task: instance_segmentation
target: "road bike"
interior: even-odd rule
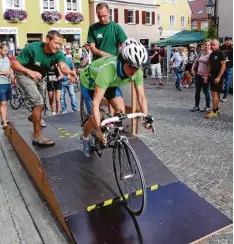
[[[146,184],[140,162],[134,150],[130,144],[127,136],[124,130],[124,122],[126,119],[130,119],[142,117],[147,119],[147,123],[150,124],[153,132],[154,130],[153,124],[154,120],[153,118],[142,113],[121,114],[117,114],[113,117],[104,110],[102,106],[100,108],[101,119],[102,117],[101,127],[102,131],[107,139],[106,145],[100,142],[95,131],[92,132],[90,138],[92,145],[92,151],[97,153],[101,158],[103,150],[109,148],[113,149],[112,153],[112,157],[115,177],[121,197],[121,200],[125,203],[128,210],[133,214],[137,216],[141,215],[145,210],[147,202]],[[89,117],[85,105],[84,100],[81,96],[80,112],[81,110],[81,126],[83,127],[85,122]],[[135,202],[132,196],[134,194],[138,198]]]

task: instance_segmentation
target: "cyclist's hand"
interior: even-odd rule
[[[68,76],[69,79],[71,83],[73,83],[77,80],[77,76],[75,71],[71,71]]]
[[[31,78],[35,80],[40,80],[42,77],[42,75],[38,72],[30,70],[27,70],[27,75]]]
[[[98,131],[100,130],[97,130],[97,135],[99,140],[105,145],[106,145],[107,141],[106,137],[104,135],[101,131],[102,130]]]
[[[147,129],[151,129],[153,133],[154,131],[155,133],[154,122],[154,118],[151,116],[147,116],[146,118],[145,116],[144,127]]]

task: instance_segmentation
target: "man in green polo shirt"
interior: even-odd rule
[[[88,43],[90,43],[90,49],[93,54],[93,58],[94,60],[105,56],[117,56],[118,52],[118,48],[121,44],[125,42],[127,38],[126,35],[121,27],[116,23],[110,20],[110,10],[108,4],[104,3],[99,3],[96,7],[96,11],[99,22],[98,22],[94,24],[89,27],[88,38]]]
[[[45,43],[41,42],[35,42],[27,45],[20,53],[12,63],[12,68],[16,73],[17,81],[19,85],[23,90],[27,98],[30,102],[32,106],[32,114],[31,119],[33,123],[34,130],[34,134],[33,145],[44,146],[53,146],[54,142],[51,140],[44,137],[41,132],[41,126],[45,128],[45,123],[42,122],[41,115],[42,111],[44,102],[43,98],[45,93],[45,81],[46,73],[57,63],[61,71],[64,75],[68,76],[70,81],[74,82],[77,77],[74,71],[71,71],[69,67],[65,64],[65,58],[64,54],[60,51],[63,41],[63,37],[58,31],[53,30],[48,32]]]

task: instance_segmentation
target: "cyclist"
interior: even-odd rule
[[[116,56],[108,57],[103,57],[95,61],[86,67],[80,74],[81,90],[87,110],[90,116],[84,126],[84,133],[81,137],[82,151],[86,157],[90,157],[91,142],[89,138],[89,135],[95,127],[99,139],[105,144],[106,140],[101,130],[100,123],[101,123],[100,118],[99,107],[103,97],[105,97],[112,106],[116,112],[125,113],[125,106],[121,91],[119,87],[131,82],[134,82],[139,105],[141,111],[146,114],[148,113],[147,102],[145,95],[143,83],[143,74],[142,67],[147,63],[148,57],[147,51],[143,45],[134,39],[130,38],[123,43],[117,58]]]

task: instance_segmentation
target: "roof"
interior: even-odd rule
[[[207,4],[208,0],[190,0],[189,2],[192,12],[192,21],[197,20],[207,20],[208,18],[208,17],[205,5]]]
[[[205,39],[204,33],[199,31],[194,31],[184,30],[180,32],[164,40],[163,40],[156,42],[158,46],[175,46],[184,45],[188,45],[192,43],[199,43]]]

